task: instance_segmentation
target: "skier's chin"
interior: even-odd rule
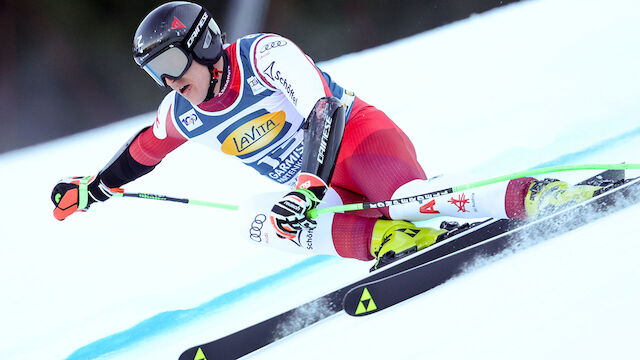
[[[206,96],[206,93],[201,92],[203,91],[198,91],[199,89],[198,88],[191,85],[186,85],[186,86],[180,89],[179,91],[180,95],[181,95],[191,103],[195,105],[197,105],[203,102]]]

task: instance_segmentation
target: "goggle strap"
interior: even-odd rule
[[[208,29],[208,23],[211,19],[211,17],[207,11],[203,7],[196,18],[197,21],[195,21],[189,30],[184,40],[184,45],[187,50],[191,50],[199,40],[202,36],[205,31],[204,30]],[[194,34],[199,28],[199,33]],[[190,39],[194,36],[193,40]],[[189,45],[190,41],[192,43]],[[202,25],[199,24],[202,22]]]

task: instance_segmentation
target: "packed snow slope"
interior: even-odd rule
[[[3,190],[0,212],[0,271],[2,278],[0,304],[0,359],[174,359],[187,347],[220,337],[314,298],[366,273],[370,264],[353,260],[324,257],[306,259],[247,243],[232,225],[234,212],[137,199],[113,199],[60,222],[53,219],[49,193],[57,180],[65,176],[95,174],[127,139],[155,119],[152,113],[109,126],[0,156],[0,185]],[[412,137],[427,175],[460,172],[483,178],[544,165],[623,162],[640,163],[640,38],[640,5],[634,0],[531,0],[502,8],[384,46],[335,59],[320,65],[340,83],[389,114]],[[353,318],[341,313],[251,356],[262,359],[378,358],[387,359],[637,358],[636,336],[640,333],[640,240],[635,227],[640,208],[635,206],[585,227],[480,267],[408,302],[366,318]],[[127,185],[125,189],[236,204],[255,193],[285,190],[229,158],[189,143],[168,156],[151,174]],[[573,181],[589,173],[561,175]]]

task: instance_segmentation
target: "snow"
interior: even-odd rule
[[[238,239],[237,230],[227,226],[234,212],[138,199],[114,199],[59,223],[51,216],[50,189],[63,176],[94,174],[131,135],[152,122],[155,114],[146,114],[98,129],[0,156],[0,185],[4,190],[0,212],[0,265],[2,296],[0,300],[0,359],[131,359],[138,358],[175,359],[185,348],[220,337],[322,295],[366,273],[371,263],[328,257],[305,258],[265,248]],[[374,49],[337,58],[320,65],[342,84],[389,114],[411,136],[427,174],[462,172],[485,178],[544,165],[588,163],[639,163],[640,65],[640,5],[633,1],[533,0],[511,5]],[[339,314],[256,353],[250,358],[430,358],[437,359],[632,358],[638,354],[634,343],[640,328],[640,244],[633,225],[640,214],[640,206],[634,206],[574,231],[487,264],[392,309],[360,319]],[[258,192],[283,190],[237,162],[191,143],[168,156],[152,174],[127,185],[126,189],[235,204]],[[583,172],[562,175],[572,181],[589,174]]]

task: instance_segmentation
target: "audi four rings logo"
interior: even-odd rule
[[[251,225],[250,232],[250,239],[257,242],[261,242],[262,241],[261,236],[261,230],[263,227],[263,225],[267,218],[266,215],[262,214],[258,214],[254,219]]]
[[[260,49],[260,53],[263,53],[274,48],[284,46],[288,43],[284,40],[276,40],[278,41],[273,41],[265,45]]]

